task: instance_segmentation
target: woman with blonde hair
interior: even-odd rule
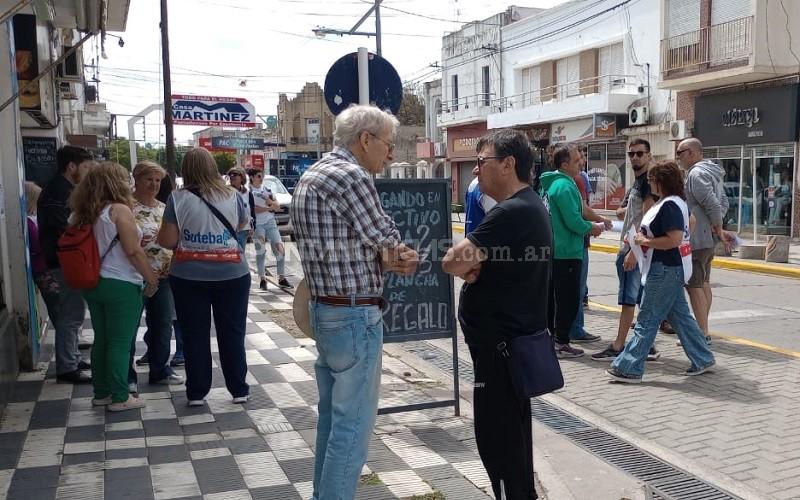
[[[246,186],[247,174],[243,168],[238,166],[230,169],[227,173],[231,187],[235,189],[242,200],[245,210],[245,212],[248,216],[248,227],[237,232],[237,239],[242,249],[246,248],[247,239],[251,232],[252,222],[250,202],[250,194]]]
[[[247,228],[249,217],[237,192],[225,184],[210,153],[201,147],[187,151],[182,163],[184,188],[173,192],[168,200],[157,242],[161,247],[173,249],[175,257],[170,272],[170,279],[178,321],[183,337],[186,366],[186,393],[189,406],[202,406],[212,384],[212,362],[210,346],[210,329],[212,308],[222,369],[227,388],[236,403],[245,403],[249,397],[249,387],[245,380],[247,369],[244,345],[246,319],[250,282],[249,268],[236,238],[237,231]]]
[[[141,316],[143,277],[145,283],[144,294],[149,297],[157,290],[158,281],[140,244],[141,231],[137,226],[132,210],[133,202],[128,171],[120,165],[112,162],[104,162],[89,171],[70,196],[69,202],[72,212],[70,223],[77,226],[91,223],[101,257],[100,281],[96,287],[82,292],[90,311],[95,338],[91,353],[94,391],[93,406],[107,406],[111,412],[144,407],[143,401],[129,394],[127,380],[130,346]]]
[[[145,252],[151,267],[158,279],[158,289],[154,295],[144,300],[147,330],[144,337],[147,348],[146,357],[149,368],[149,384],[175,385],[184,383],[183,377],[175,373],[169,364],[170,344],[172,333],[172,321],[174,308],[172,292],[169,283],[169,271],[172,258],[172,251],[159,246],[156,240],[162,223],[165,205],[157,199],[166,171],[157,163],[150,161],[141,161],[133,168],[134,188],[134,200],[133,211],[137,224],[143,233],[141,245]],[[132,372],[128,384],[136,384],[136,372],[131,368]],[[135,351],[135,339],[131,351],[131,362]]]

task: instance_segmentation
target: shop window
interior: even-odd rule
[[[482,100],[483,106],[490,106],[490,95],[491,90],[490,85],[490,70],[489,66],[482,66]]]

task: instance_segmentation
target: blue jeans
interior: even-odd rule
[[[672,325],[693,368],[702,368],[714,363],[714,356],[708,347],[706,339],[689,310],[684,293],[683,267],[679,266],[666,266],[660,262],[653,262],[649,271],[634,331],[627,341],[622,353],[615,358],[611,366],[626,375],[633,377],[643,377],[646,357],[653,344],[660,324],[665,318]]]
[[[58,376],[77,370],[77,365],[82,359],[79,347],[79,337],[83,327],[85,317],[86,307],[81,291],[73,289],[66,285],[62,270],[58,268],[45,271],[39,277],[41,282],[47,282],[50,286],[46,288],[40,288],[48,313],[51,322],[55,331],[55,350],[56,372]]]
[[[570,331],[570,339],[573,340],[585,337],[587,333],[584,329],[584,314],[583,303],[588,293],[587,280],[588,276],[589,254],[589,249],[584,247],[583,260],[580,278],[580,294],[581,292],[580,302],[576,316]]]
[[[319,395],[315,466],[313,486],[313,500],[351,500],[355,497],[357,483],[367,456],[368,446],[376,417],[380,385],[383,336],[383,320],[379,306],[335,306],[319,304],[312,300],[309,304],[309,312],[319,354],[315,366],[316,377]]]
[[[640,304],[643,290],[641,286],[641,275],[638,264],[630,271],[624,271],[624,260],[627,254],[624,250],[617,253],[615,265],[619,282],[618,295],[618,305],[635,306]]]
[[[172,334],[172,318],[174,306],[172,293],[168,278],[161,278],[158,284],[158,289],[152,297],[143,297],[143,307],[147,329],[144,338],[147,348],[147,356],[149,367],[149,382],[153,383],[163,379],[174,373],[168,363],[171,349],[170,342]],[[128,380],[129,384],[139,382],[133,363],[136,338],[134,333],[130,354],[130,363]]]
[[[274,218],[267,222],[255,227],[253,239],[256,251],[256,264],[259,277],[263,277],[265,273],[266,241],[270,242],[272,252],[276,260],[276,271],[279,276],[285,276],[285,258],[284,251],[277,247],[283,242],[276,221]]]
[[[186,367],[186,395],[189,400],[203,400],[210,390],[212,382],[212,361],[210,345],[210,333],[212,308],[221,366],[227,389],[233,397],[242,397],[249,394],[249,387],[245,380],[247,372],[247,365],[244,345],[248,302],[251,277],[249,273],[233,280],[215,281],[188,280],[170,276],[170,283],[172,288],[177,316],[180,326],[184,344]]]

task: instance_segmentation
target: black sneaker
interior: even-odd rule
[[[66,382],[76,384],[85,383],[89,383],[93,380],[90,375],[82,370],[76,369],[76,370],[59,375],[56,377],[58,382]]]
[[[655,347],[651,347],[647,355],[647,361],[657,361],[660,357],[661,353],[656,350]]]
[[[181,366],[185,365],[185,361],[184,357],[174,356],[170,362],[170,366],[174,367]]]
[[[611,344],[604,350],[600,352],[591,355],[591,359],[598,361],[612,361],[623,351],[614,349],[613,344]]]
[[[265,291],[267,290],[267,283],[266,279],[262,278],[260,281],[259,289]]]
[[[612,382],[617,382],[633,384],[637,384],[642,382],[642,377],[636,377],[624,374],[613,367],[606,370],[607,375],[610,377]]]
[[[283,277],[279,279],[278,284],[281,288],[292,288],[292,286],[285,277]]]
[[[581,337],[575,338],[571,338],[570,341],[576,343],[587,343],[601,341],[601,337],[598,335],[594,335],[587,332]]]
[[[660,327],[660,331],[665,334],[673,335],[676,333],[674,329],[666,320],[661,323]]]
[[[580,349],[575,348],[568,344],[563,344],[555,343],[555,348],[558,359],[567,359],[576,358],[580,357],[584,355],[584,351]]]
[[[135,361],[136,366],[142,366],[147,365],[149,364],[148,355],[147,351],[144,355]]]
[[[79,361],[77,365],[77,369],[80,370],[91,370],[91,364],[84,361]]]
[[[715,365],[715,361],[712,361],[710,364],[704,367],[700,368],[695,367],[691,367],[687,370],[683,373],[687,376],[693,376],[702,375],[703,373],[710,372]]]

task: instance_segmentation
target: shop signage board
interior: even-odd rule
[[[772,143],[796,142],[798,135],[798,91],[800,85],[794,84],[785,86],[766,88],[752,88],[738,92],[700,96],[695,99],[695,134],[702,142],[704,146],[719,146]]]
[[[244,98],[175,94],[171,96],[173,123],[177,125],[212,126],[228,127],[251,128],[256,126],[256,120],[255,107]]]
[[[594,130],[594,123],[592,118],[582,119],[551,124],[550,144],[555,144],[577,142],[589,140],[593,137]]]
[[[614,139],[617,135],[617,128],[616,115],[610,114],[594,114],[594,139]]]
[[[53,137],[23,137],[22,141],[25,175],[25,179],[34,182],[42,188],[56,175],[57,171],[56,152],[57,154],[57,140]]]
[[[243,137],[235,137],[220,136],[216,137],[211,137],[211,143],[213,148],[217,148],[241,150],[260,150],[264,148],[265,142],[263,138]]]

